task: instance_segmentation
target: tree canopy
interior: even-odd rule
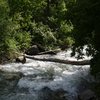
[[[99,1],[91,0],[83,0],[85,1],[80,0],[76,0],[73,4],[72,8],[71,6],[70,8],[69,6],[68,17],[71,21],[74,27],[74,29],[72,33],[73,33],[73,36],[75,40],[74,48],[75,47],[77,48],[78,47],[81,51],[82,47],[82,46],[86,45],[88,46],[87,53],[89,55],[93,56],[93,58],[91,62],[91,67],[92,65],[91,69],[93,74],[97,74],[95,73],[100,72],[100,39],[99,41],[100,35],[100,13],[99,15],[100,9],[100,1],[98,0]],[[75,48],[74,49],[75,51]]]

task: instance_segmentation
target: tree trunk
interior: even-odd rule
[[[46,61],[53,62],[66,64],[77,65],[90,65],[90,60],[76,61],[64,60],[53,58],[46,58],[48,59],[44,58],[37,58],[32,56],[26,55],[25,56],[25,57],[30,59],[42,61]]]

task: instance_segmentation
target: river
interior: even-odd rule
[[[80,66],[64,64],[56,63],[52,62],[38,61],[30,59],[27,59],[27,61],[25,64],[17,63],[10,63],[2,65],[0,65],[0,69],[4,71],[11,72],[19,72],[23,73],[23,77],[21,77],[16,85],[12,90],[5,94],[2,93],[0,96],[0,100],[78,100],[78,93],[79,93],[85,89],[88,88],[89,84],[93,79],[91,75],[90,74],[90,66],[88,65]],[[63,51],[65,52],[60,52],[56,55],[39,55],[35,57],[44,58],[56,58],[61,59],[78,60],[74,57],[70,57],[70,51],[67,52]],[[57,95],[55,98],[57,99],[50,99],[51,97],[49,96],[53,96],[55,95],[53,94]],[[61,98],[64,97],[62,98],[64,99],[60,99],[59,95],[61,95]],[[85,57],[85,59],[89,59],[91,58]],[[60,91],[59,93],[56,91]],[[59,97],[58,99],[57,96]],[[1,90],[0,92],[2,92]]]

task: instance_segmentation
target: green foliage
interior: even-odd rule
[[[17,40],[18,36],[18,30],[20,30],[20,29],[19,25],[20,26],[17,22],[12,20],[13,19],[9,17],[9,11],[10,13],[9,6],[6,0],[1,0],[0,3],[0,34],[1,38],[0,43],[0,54],[1,58],[0,60],[4,60],[11,59],[16,56],[16,52],[17,52],[21,49],[28,47],[30,42],[29,38],[29,34],[23,34],[23,37],[20,33],[20,40],[21,41]]]
[[[6,52],[5,54],[7,55],[3,55],[7,57],[7,59],[12,59],[17,56],[16,52],[18,52],[18,48],[15,40],[10,37],[7,37],[7,39],[5,39],[5,44],[4,44],[6,47],[5,53]]]
[[[73,28],[73,27],[72,23],[68,20],[66,18],[67,8],[65,0],[54,0],[56,1],[50,0],[9,0],[1,0],[0,3],[0,34],[1,38],[0,45],[0,54],[2,57],[6,56],[6,58],[14,58],[12,57],[16,56],[16,52],[21,52],[26,50],[24,49],[30,48],[28,47],[34,44],[39,44],[44,47],[45,47],[46,51],[48,49],[52,49],[61,45],[71,45],[73,44],[73,40],[71,37],[71,32]]]
[[[8,14],[9,10],[7,8],[8,6],[6,0],[1,0],[0,3],[0,34],[1,38],[0,43],[0,52],[1,60],[3,56],[4,57],[6,53],[8,45],[7,47],[6,43],[6,39],[9,37],[10,33],[9,34],[10,31],[8,26],[9,26],[10,21],[8,19]]]
[[[17,45],[20,51],[21,49],[22,51],[30,47],[31,37],[29,33],[27,32],[18,32],[17,34],[16,32],[15,40],[16,38]]]
[[[100,77],[100,51],[98,54],[97,52],[95,56],[94,54],[94,57],[91,61],[91,73],[97,77],[99,75]]]
[[[73,7],[69,6],[69,7],[68,11],[67,16],[70,16],[67,18],[71,19],[74,29],[73,32],[73,38],[75,39],[74,50],[78,50],[76,49],[79,48],[78,51],[81,55],[81,50],[83,49],[82,46],[87,45],[89,47],[87,51],[87,54],[94,56],[93,57],[91,65],[91,72],[92,74],[96,74],[100,72],[100,58],[99,60],[100,54],[100,39],[99,41],[100,33],[100,27],[99,29],[100,23],[100,14],[97,12],[100,12],[100,1],[90,0],[83,0],[85,1],[80,0],[76,0],[76,1],[72,3]]]
[[[64,48],[73,45],[73,50],[78,52],[81,57],[83,54],[83,46],[86,45],[88,46],[87,51],[87,55],[91,55],[93,57],[91,65],[91,71],[94,75],[95,74],[100,72],[100,63],[100,42],[99,37],[100,39],[100,33],[99,29],[100,25],[100,13],[99,15],[100,9],[100,1],[92,0],[33,0],[0,0],[0,37],[1,35],[0,44],[0,53],[1,59],[5,57],[10,59],[14,57],[16,54],[16,52],[23,51],[29,47],[29,46],[34,44],[38,44],[42,45],[46,49],[51,49],[57,46],[58,47]]]
[[[43,23],[35,23],[35,21],[32,25],[31,36],[32,34],[32,41],[33,43],[37,43],[42,45],[47,49],[51,46],[56,43],[56,39],[54,35],[56,33],[52,32],[52,30],[46,25],[41,24]]]

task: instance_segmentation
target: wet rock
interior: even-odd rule
[[[78,97],[79,97],[79,100],[96,100],[96,96],[94,92],[91,90],[88,89],[86,90],[81,93],[80,93]]]
[[[29,55],[35,55],[39,53],[40,52],[38,46],[37,45],[33,45],[32,47],[28,49],[25,53]]]
[[[54,91],[54,94],[55,100],[68,100],[66,96],[67,92],[62,89],[56,89],[58,90]]]
[[[25,62],[26,64],[26,57],[25,56],[21,56],[17,58],[16,58],[15,62],[20,62],[24,64]]]
[[[7,93],[11,90],[15,88],[19,80],[23,75],[22,73],[16,72],[15,73],[9,72],[0,71],[0,95],[3,94]]]
[[[69,100],[66,98],[66,94],[67,92],[62,89],[59,89],[54,91],[47,87],[44,87],[39,94],[39,96],[41,99],[42,100]]]
[[[19,79],[24,75],[20,72],[7,72],[0,70],[0,78],[7,80],[14,80]]]
[[[36,44],[40,52],[45,52],[45,48],[41,45],[40,44]]]
[[[66,50],[70,47],[66,42],[65,44],[61,44],[60,46],[61,50]]]

